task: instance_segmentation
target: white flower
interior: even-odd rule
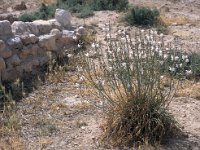
[[[77,36],[74,35],[72,38],[74,39],[72,40],[77,40]]]
[[[66,55],[70,58],[71,56],[72,58],[72,54],[71,54]]]
[[[75,87],[78,88],[80,87],[80,84],[76,83],[75,82]]]
[[[181,63],[180,62],[179,67],[182,68],[183,64]]]
[[[82,45],[78,44],[78,48],[81,48],[81,46]]]
[[[162,54],[162,50],[159,51],[159,56],[161,57],[163,53]]]
[[[171,56],[171,61],[175,60],[174,59],[174,56],[172,54]]]
[[[99,48],[99,44],[97,42],[96,47],[97,48]]]
[[[164,54],[163,57],[165,60],[169,57],[168,56],[167,54]]]
[[[188,58],[188,56],[186,55],[182,55],[182,59],[184,60]]]
[[[144,31],[142,28],[141,32],[143,33]]]
[[[184,62],[189,63],[190,62],[188,58],[184,60],[186,61]]]
[[[95,43],[92,43],[91,46],[93,48],[97,47],[96,46]]]
[[[192,75],[192,70],[185,70],[186,72],[185,71],[186,76]]]
[[[89,53],[86,53],[85,56],[88,57],[89,57]]]
[[[121,66],[126,67],[126,63],[125,62],[121,64],[123,65]]]
[[[161,33],[160,36],[161,37],[165,36]]]
[[[174,72],[177,70],[173,67],[169,67],[169,71]]]
[[[179,59],[178,55],[177,57],[176,55],[174,59],[176,60],[174,61],[176,61],[180,60]]]

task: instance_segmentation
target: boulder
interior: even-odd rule
[[[56,51],[57,49],[55,40],[55,36],[53,35],[43,35],[39,37],[39,45],[40,47],[45,49],[49,51]]]
[[[7,40],[7,44],[9,47],[14,53],[23,48],[23,44],[20,38],[21,37],[16,36],[14,37],[13,37]]]
[[[11,25],[9,21],[5,20],[4,21],[0,21],[0,40],[6,40],[11,37],[13,36],[12,30],[11,29]]]
[[[14,55],[7,59],[6,61],[7,67],[12,68],[10,67],[14,67],[20,65],[21,61],[18,55],[16,54],[14,54]]]
[[[56,9],[55,16],[55,18],[57,21],[58,22],[64,27],[70,27],[71,25],[71,13],[70,12],[63,9]]]
[[[20,36],[21,40],[24,45],[34,44],[38,42],[39,40],[39,38],[33,34],[25,34]]]
[[[52,28],[52,26],[49,21],[43,20],[35,20],[34,22],[33,20],[33,24],[37,27],[39,31],[39,35],[47,34],[50,33],[50,32]]]
[[[56,40],[60,38],[61,38],[62,34],[60,30],[56,29],[52,29],[50,33],[51,35],[55,36],[55,38]]]

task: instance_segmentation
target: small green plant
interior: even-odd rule
[[[131,25],[140,25],[151,26],[157,23],[157,18],[159,15],[159,11],[156,9],[151,9],[147,7],[142,7],[144,6],[140,7],[139,6],[131,8],[127,14],[125,15],[124,20],[130,24]]]
[[[89,7],[84,7],[80,12],[78,16],[78,17],[83,18],[89,17],[94,15],[94,14],[93,10]]]
[[[107,115],[107,121],[105,125],[105,133],[102,139],[108,143],[106,144],[119,145],[123,144],[128,146],[147,143],[151,144],[160,143],[167,137],[177,135],[179,134],[180,130],[177,123],[169,112],[168,107],[170,101],[174,94],[176,87],[176,83],[174,79],[170,74],[167,65],[166,67],[166,71],[162,69],[165,64],[163,62],[165,56],[168,52],[164,45],[162,35],[157,35],[157,32],[151,31],[138,31],[131,39],[131,35],[119,30],[119,35],[114,37],[109,33],[110,28],[106,34],[107,44],[107,49],[101,49],[101,45],[96,42],[92,44],[92,50],[89,52],[84,52],[82,56],[84,59],[83,74],[92,87],[96,89],[96,95],[99,95],[102,100],[102,105],[103,109]],[[164,87],[164,82],[168,83],[168,88]],[[164,81],[165,77],[169,80]]]

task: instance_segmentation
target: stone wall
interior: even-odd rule
[[[64,50],[66,50],[75,44],[78,39],[83,35],[84,28],[80,27],[73,30],[68,30],[71,26],[71,17],[69,12],[60,9],[56,11],[56,18],[46,21],[42,20],[38,20],[33,22],[26,22],[16,21],[11,24],[8,20],[0,21],[0,73],[1,81],[13,81],[18,78],[22,77],[24,73],[30,73],[34,71],[34,70],[48,62],[51,56],[56,56]]]

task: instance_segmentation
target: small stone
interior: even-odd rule
[[[5,20],[4,21],[0,21],[0,39],[6,40],[11,37],[13,36],[12,30],[11,29],[11,25],[9,21]]]

